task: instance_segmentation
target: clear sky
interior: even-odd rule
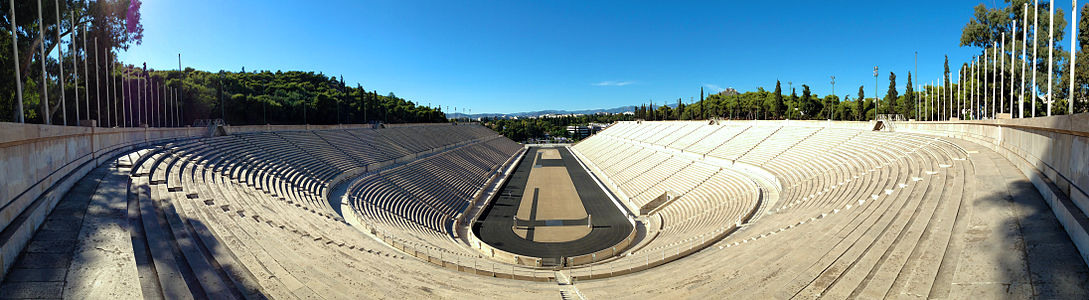
[[[880,66],[879,91],[883,96],[888,87],[888,71],[897,72],[899,91],[903,93],[908,70],[914,72],[913,54],[918,51],[918,68],[924,82],[940,79],[943,56],[948,53],[953,70],[980,49],[958,46],[962,28],[969,20],[978,1],[724,1],[695,2],[665,1],[382,1],[201,0],[171,1],[145,0],[142,9],[145,39],[121,56],[124,61],[160,69],[177,69],[177,54],[182,53],[182,65],[202,70],[302,70],[344,76],[346,81],[422,103],[472,109],[473,113],[541,110],[606,108],[643,103],[698,99],[701,85],[710,93],[729,86],[745,92],[762,86],[771,91],[779,78],[786,94],[789,83],[810,85],[815,94],[831,93],[830,76],[836,75],[836,95],[855,95],[862,84],[868,97],[874,93],[873,66]],[[1060,1],[1056,5],[1069,14],[1071,3]],[[988,5],[1007,5],[1001,1],[984,1]]]

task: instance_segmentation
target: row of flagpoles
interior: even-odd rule
[[[1011,118],[1026,118],[1026,93],[1030,98],[1029,117],[1037,116],[1036,105],[1038,96],[1036,90],[1037,85],[1036,42],[1032,47],[1032,57],[1028,57],[1028,14],[1029,4],[1025,2],[1021,31],[1018,32],[1017,20],[1012,21],[1012,34],[1007,38],[1005,34],[980,56],[972,58],[967,67],[959,70],[956,89],[942,80],[937,84],[932,81],[930,85],[924,86],[916,85],[916,89],[921,95],[915,97],[915,106],[917,119],[923,121],[962,119],[993,119],[1008,111]],[[1072,0],[1073,6],[1071,17],[1070,45],[1071,51],[1070,63],[1068,113],[1073,113],[1076,93],[1075,84],[1077,17],[1077,0]],[[1051,116],[1054,102],[1053,88],[1054,60],[1054,26],[1049,26],[1048,49],[1047,91],[1042,103],[1046,105],[1046,116]],[[1017,33],[1021,34],[1020,62],[1021,66],[1020,81],[1020,92],[1015,87],[1017,58],[1016,39]],[[1033,3],[1034,17],[1032,29],[1034,40],[1038,37],[1037,33],[1039,5],[1037,0]],[[1006,79],[1006,45],[1008,40],[1010,48],[1008,69],[1011,78]],[[1031,84],[1026,86],[1028,63],[1032,59]],[[1054,1],[1049,4],[1050,14],[1049,24],[1054,24]],[[1008,98],[1002,93],[1008,82],[1009,86]],[[939,90],[935,94],[932,89]]]
[[[83,24],[82,31],[78,31],[76,20],[73,13],[69,46],[73,78],[75,85],[75,120],[94,120],[95,126],[116,127],[132,127],[147,126],[162,127],[183,126],[181,98],[181,91],[176,88],[167,87],[163,79],[152,77],[146,72],[146,66],[142,69],[133,69],[122,66],[118,75],[118,64],[112,63],[110,49],[104,49],[101,56],[106,62],[101,64],[97,37],[93,39],[93,48],[87,48],[87,25]],[[46,31],[42,10],[42,0],[38,0],[39,39],[43,41],[39,49],[39,63],[42,69],[41,79],[42,99],[44,108],[41,113],[44,124],[53,124],[49,107],[49,86],[44,44]],[[15,63],[17,122],[24,123],[25,119],[23,104],[23,86],[19,61],[17,27],[14,0],[9,0],[10,10],[11,30],[13,37],[13,56]],[[62,48],[60,1],[55,0],[55,7],[57,44],[58,74],[62,125],[68,126],[67,97],[64,86],[65,78]],[[83,62],[84,104],[85,114],[81,112],[79,89],[80,78],[78,70],[77,54],[80,50],[76,42],[77,32],[82,34],[84,58]],[[91,110],[90,80],[91,70],[88,55],[93,52],[94,58],[95,111]],[[138,73],[134,76],[129,76],[134,71]],[[117,59],[115,54],[112,59]]]

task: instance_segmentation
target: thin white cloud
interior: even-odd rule
[[[593,83],[594,86],[625,86],[630,85],[636,83],[633,81],[600,81],[602,82]]]
[[[703,84],[704,87],[711,89],[713,93],[718,93],[723,91],[724,89],[721,87],[714,84]]]

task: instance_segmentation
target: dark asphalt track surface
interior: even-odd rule
[[[630,234],[633,228],[624,215],[596,183],[590,174],[586,172],[567,148],[558,148],[575,187],[588,213],[592,216],[593,228],[589,234],[577,240],[566,242],[551,243],[547,242],[535,242],[521,238],[512,230],[513,216],[517,213],[529,174],[533,167],[533,162],[540,148],[534,147],[529,149],[510,179],[500,190],[499,195],[484,211],[478,221],[473,227],[473,231],[481,240],[494,247],[509,252],[533,257],[548,258],[568,257],[592,253],[616,245]]]

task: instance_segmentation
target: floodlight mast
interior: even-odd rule
[[[873,74],[875,79],[875,88],[874,92],[875,104],[875,116],[874,121],[876,122],[878,117],[879,107],[879,101],[878,92],[877,92],[879,88],[878,83],[878,66],[874,66]]]
[[[832,95],[835,96],[834,88],[835,82],[835,78],[837,78],[833,75],[831,77]],[[829,115],[830,115],[829,119],[834,119],[834,108],[829,111]]]

